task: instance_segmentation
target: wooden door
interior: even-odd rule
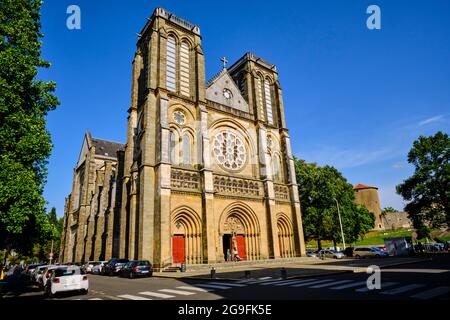
[[[183,235],[174,235],[172,238],[172,251],[173,263],[184,263],[185,261],[185,236]]]
[[[236,242],[238,253],[238,254],[242,260],[246,260],[246,255],[245,240],[245,236],[243,235],[236,235],[235,240],[236,238]]]

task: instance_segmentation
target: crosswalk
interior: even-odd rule
[[[440,286],[433,288],[427,287],[427,285],[420,283],[403,284],[398,282],[390,282],[388,281],[382,282],[380,290],[370,290],[367,286],[366,282],[359,279],[338,279],[322,278],[288,279],[265,277],[264,278],[243,280],[235,282],[219,281],[205,282],[179,286],[172,288],[167,288],[131,293],[121,294],[111,298],[122,300],[146,300],[177,299],[185,297],[189,298],[200,293],[206,293],[223,290],[237,289],[249,286],[263,286],[267,288],[268,286],[297,288],[331,290],[335,291],[344,290],[352,290],[356,293],[372,293],[379,294],[386,297],[391,297],[407,295],[411,298],[423,300],[440,298],[450,293],[450,286]],[[104,300],[100,297],[86,299],[89,300]]]
[[[317,279],[313,278],[301,279],[292,279],[288,280],[279,278],[273,278],[265,277],[265,278],[241,280],[236,283],[241,284],[264,286],[284,287],[315,289],[329,289],[334,291],[345,290],[353,290],[358,293],[375,293],[387,296],[394,296],[404,294],[409,295],[410,298],[426,300],[429,299],[438,298],[450,293],[450,286],[441,286],[434,288],[425,288],[428,286],[420,283],[404,284],[396,282],[382,282],[380,290],[372,290],[368,288],[366,280],[362,281],[360,280],[344,279],[340,280],[334,279]]]

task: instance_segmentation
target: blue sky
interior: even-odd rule
[[[200,26],[206,60],[206,79],[211,77],[221,69],[220,57],[226,56],[232,64],[248,50],[277,66],[283,91],[286,116],[295,155],[310,162],[333,165],[341,171],[351,184],[362,183],[379,187],[382,208],[390,205],[401,210],[404,202],[395,192],[395,186],[412,174],[413,170],[406,158],[413,141],[420,135],[431,135],[440,130],[449,133],[450,123],[450,0],[419,1],[322,1],[279,1],[272,3],[261,1],[192,1],[46,0],[43,6],[43,57],[52,63],[51,69],[40,72],[40,78],[56,81],[61,105],[48,115],[48,128],[52,135],[54,147],[49,163],[49,173],[44,195],[49,207],[56,206],[59,215],[63,215],[64,199],[71,191],[73,169],[78,158],[85,130],[89,128],[94,137],[122,142],[126,140],[127,111],[130,102],[131,64],[138,34],[155,8],[160,6],[189,21]],[[73,3],[81,8],[81,30],[69,30],[66,26],[66,8]],[[381,30],[368,30],[366,8],[374,3],[381,8]]]

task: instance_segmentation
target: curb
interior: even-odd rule
[[[401,262],[395,263],[390,264],[378,267],[381,269],[389,268],[389,267],[405,265],[418,263],[423,262],[429,262],[433,260],[432,258],[428,258],[426,259],[422,259],[418,261]],[[366,271],[368,267],[364,267],[366,268],[358,268],[352,271],[355,273],[366,272]]]

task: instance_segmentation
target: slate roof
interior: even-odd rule
[[[91,138],[92,143],[95,148],[95,151],[96,155],[104,156],[108,157],[117,158],[117,151],[122,151],[125,149],[125,145],[120,143],[114,142],[109,141],[96,138]]]

